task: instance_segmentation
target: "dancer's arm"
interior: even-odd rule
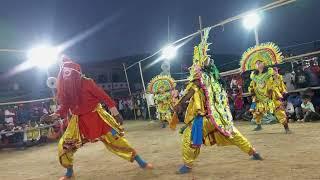
[[[115,103],[109,95],[92,80],[90,80],[90,86],[89,88],[92,94],[98,98],[101,101],[105,102],[107,106],[110,111],[112,116],[116,119],[118,123],[122,124],[123,123],[123,119],[116,107]]]
[[[105,104],[106,102],[107,107],[110,109],[116,106],[115,103],[109,95],[92,80],[89,80],[89,89],[93,95],[97,97],[99,100],[104,102]]]
[[[191,88],[192,85],[190,84],[186,89],[186,93],[181,97],[173,108],[175,112],[179,112],[183,111],[182,106],[184,104],[191,99],[192,96],[194,95],[195,91],[193,88]]]
[[[58,108],[56,112],[55,112],[50,116],[57,118],[57,117],[66,118],[69,110],[69,108],[62,104],[61,104],[59,108]]]

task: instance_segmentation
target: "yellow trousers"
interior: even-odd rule
[[[105,146],[109,151],[124,159],[128,161],[133,162],[136,155],[136,151],[130,146],[127,140],[123,137],[117,136],[113,136],[110,132],[100,138],[100,140]],[[63,136],[59,142],[58,147],[59,159],[60,163],[63,167],[68,168],[73,166],[73,158],[74,154],[79,147],[78,147],[73,150],[66,151],[63,146],[65,140]]]
[[[285,110],[282,106],[282,103],[279,101],[275,102],[276,107],[273,113],[276,118],[279,122],[279,123],[283,124],[283,125],[287,123],[287,118]],[[261,124],[263,116],[267,113],[266,111],[264,112],[254,112],[253,115],[254,120],[255,118],[256,124]]]
[[[244,152],[250,155],[254,154],[254,149],[248,140],[234,127],[234,131],[232,135],[232,137],[226,137],[222,135],[217,131],[216,132],[214,128],[206,118],[204,118],[203,121],[203,134],[204,144],[207,145],[212,145],[216,144],[219,146],[235,145],[238,147]],[[192,147],[191,136],[191,130],[192,132],[191,126],[188,126],[184,131],[183,135],[182,146],[182,152],[184,164],[189,167],[192,167],[193,163],[196,159],[200,153],[200,147]]]

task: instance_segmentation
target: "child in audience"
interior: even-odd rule
[[[319,114],[315,112],[315,109],[311,101],[311,97],[308,95],[304,95],[302,96],[303,102],[301,105],[301,106],[303,113],[304,118],[302,120],[298,120],[298,122],[305,122],[315,120],[320,120],[320,116]]]

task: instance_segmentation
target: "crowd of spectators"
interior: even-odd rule
[[[12,145],[26,147],[24,146],[45,142],[49,139],[54,139],[58,138],[61,134],[61,124],[49,124],[40,120],[43,115],[52,113],[55,109],[54,105],[47,102],[31,104],[30,103],[11,106],[2,106],[0,109],[0,147],[6,147]]]
[[[119,111],[123,117],[123,118],[128,120],[133,119],[147,119],[148,117],[147,108],[147,101],[143,93],[139,93],[141,94],[135,94],[131,97],[133,98],[128,97],[122,98],[117,98],[118,107]]]

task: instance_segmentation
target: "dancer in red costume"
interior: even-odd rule
[[[54,118],[61,117],[65,118],[68,114],[71,115],[68,126],[58,145],[59,157],[60,164],[68,170],[65,175],[60,180],[69,179],[74,175],[73,168],[73,156],[77,149],[81,147],[84,143],[100,141],[103,142],[107,149],[118,156],[131,162],[136,161],[142,169],[151,169],[152,165],[144,161],[129,144],[127,140],[124,137],[124,132],[122,126],[122,118],[115,106],[114,101],[91,79],[87,78],[82,74],[80,65],[73,62],[64,56],[62,65],[58,76],[57,91],[57,97],[60,108],[51,116]],[[104,102],[107,106],[111,114],[107,113],[101,106],[100,102]]]

